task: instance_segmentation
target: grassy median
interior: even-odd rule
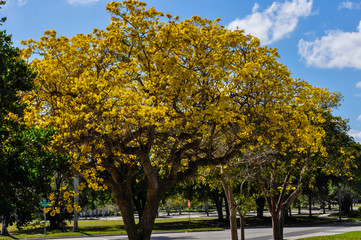
[[[66,227],[60,230],[59,229],[53,230],[48,227],[47,230],[47,237],[54,237],[85,236],[108,235],[115,235],[126,234],[122,220],[113,220],[110,218],[107,220],[83,220],[79,221],[79,232],[72,232],[73,223],[69,222]],[[158,218],[155,223],[153,232],[165,232],[188,231],[199,231],[222,230],[229,227],[229,222],[225,219],[221,224],[217,218],[208,217],[198,218],[190,218],[191,222],[186,216],[183,218]],[[18,230],[14,227],[9,227],[9,231],[12,237],[0,237],[0,240],[5,239],[16,239],[39,238],[44,238],[44,227],[42,222],[36,222],[38,223],[33,223],[21,230]],[[286,220],[286,226],[315,225],[325,224],[333,222],[338,222],[338,218],[324,218],[315,216],[311,217],[304,215],[296,215]],[[253,217],[246,217],[246,226],[271,226],[271,221],[270,217],[259,218]],[[317,238],[306,238],[311,240],[323,239],[361,239],[361,232],[355,232],[346,234],[336,235],[336,238],[333,236],[329,236]]]
[[[350,232],[342,234],[333,235],[316,237],[304,238],[298,240],[301,240],[337,240],[361,240],[361,231],[356,231],[354,232]]]
[[[73,223],[68,223],[66,228],[53,230],[48,227],[47,230],[47,237],[56,237],[79,236],[109,235],[126,234],[122,220],[86,220],[82,221],[79,221],[79,232],[72,232]],[[224,228],[218,227],[218,220],[215,218],[208,218],[201,218],[193,219],[189,222],[189,218],[179,218],[157,219],[155,223],[153,232],[182,231],[198,231],[221,230]],[[14,239],[37,238],[42,238],[44,235],[44,226],[39,222],[30,225],[21,230],[18,230],[14,227],[9,227],[10,237],[0,237],[0,239]]]

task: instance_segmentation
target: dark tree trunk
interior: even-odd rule
[[[279,214],[274,213],[270,216],[272,217],[272,221],[273,237],[274,240],[283,240],[283,228],[281,222],[281,220]]]
[[[259,218],[263,218],[264,207],[265,205],[265,201],[264,197],[259,197],[256,199],[257,209],[257,217]]]
[[[283,206],[279,207],[279,211],[275,211],[273,207],[271,211],[270,210],[272,221],[273,235],[273,239],[276,240],[283,240],[283,231],[285,218],[287,214],[287,212],[289,208],[288,205],[290,204],[283,204],[281,205]]]
[[[298,215],[301,215],[301,204],[299,202],[298,207]]]
[[[351,212],[352,202],[352,198],[351,194],[347,193],[346,192],[343,196],[343,201],[341,202],[341,206],[342,212],[346,214],[350,214]]]
[[[138,213],[139,219],[141,219],[143,214],[143,210],[144,208],[143,204],[145,200],[141,199],[143,198],[135,197],[134,199],[134,203],[137,211]]]
[[[124,226],[128,236],[128,240],[150,240],[151,235],[155,219],[157,215],[157,209],[159,205],[160,201],[160,193],[158,196],[157,192],[151,192],[147,194],[147,198],[145,206],[143,212],[142,216],[139,221],[139,225],[135,223],[134,210],[134,205],[131,200],[132,196],[130,196],[123,192],[119,191],[115,191],[112,188],[114,198],[121,211],[124,223]]]
[[[125,229],[129,240],[150,240],[159,205],[161,200],[168,189],[174,185],[177,179],[174,177],[170,179],[166,180],[166,184],[162,184],[158,181],[156,172],[152,171],[150,161],[147,162],[146,155],[144,156],[144,170],[146,174],[147,182],[145,197],[142,201],[143,205],[142,213],[138,224],[136,224],[134,213],[135,206],[133,194],[133,182],[134,174],[136,170],[135,167],[128,167],[126,177],[124,177],[118,168],[113,165],[108,165],[107,168],[112,178],[103,179],[112,192],[115,201],[121,211]]]
[[[216,193],[212,195],[212,198],[216,206],[217,213],[218,215],[218,219],[220,222],[221,224],[223,221],[223,207],[222,209],[223,196],[221,194],[217,193]]]
[[[226,197],[224,197],[225,201],[224,200],[225,204],[226,218],[228,221],[230,218],[230,214],[228,202]]]
[[[292,215],[292,210],[290,206],[289,208],[289,216],[291,219]]]
[[[266,199],[268,208],[271,215],[272,220],[273,238],[275,240],[283,240],[283,230],[285,218],[288,210],[292,204],[301,193],[301,186],[303,185],[299,185],[295,191],[289,195],[285,201],[283,201],[284,197],[281,195],[276,198],[274,197],[269,197]],[[265,193],[264,196],[266,196]]]
[[[4,236],[9,236],[8,227],[7,229],[8,224],[7,224],[6,220],[3,220],[2,224],[2,228],[1,235]]]
[[[308,196],[309,204],[309,217],[312,217],[312,197],[310,192]]]

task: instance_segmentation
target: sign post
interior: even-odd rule
[[[45,208],[50,207],[50,202],[48,202],[46,198],[43,198],[43,201],[39,203],[42,208],[43,206],[44,220],[44,238],[46,238],[46,215]]]

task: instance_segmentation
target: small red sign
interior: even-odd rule
[[[188,201],[188,208],[192,207],[191,206],[191,203],[189,199]]]

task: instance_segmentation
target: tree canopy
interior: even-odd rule
[[[324,131],[315,122],[323,122],[324,105],[333,106],[337,104],[339,96],[324,89],[313,87],[304,81],[290,77],[290,70],[278,61],[279,56],[276,49],[261,47],[258,39],[245,34],[243,30],[230,30],[219,24],[219,20],[211,21],[197,16],[181,21],[176,17],[146,7],[145,3],[133,0],[109,3],[106,8],[111,13],[111,24],[104,30],[95,29],[91,34],[79,34],[70,38],[57,35],[55,30],[47,30],[39,41],[29,40],[24,42],[28,47],[23,51],[24,57],[35,57],[31,64],[39,71],[35,80],[36,88],[29,94],[24,94],[24,100],[29,105],[25,120],[37,126],[54,126],[59,132],[53,143],[53,149],[70,152],[72,167],[83,176],[94,189],[108,187],[112,190],[115,200],[121,209],[129,239],[149,239],[159,202],[167,190],[176,183],[188,178],[196,173],[199,166],[222,163],[255,146],[265,144],[285,150],[297,140],[297,152],[312,148],[312,152],[324,151],[321,142]],[[147,194],[142,217],[136,226],[133,213],[132,187],[139,168],[143,171],[147,184]]]

